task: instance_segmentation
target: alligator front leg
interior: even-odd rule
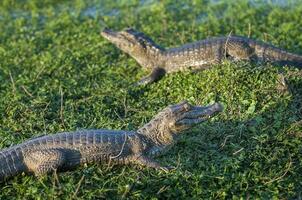
[[[158,67],[157,67],[153,69],[151,73],[147,76],[142,78],[141,80],[136,83],[136,85],[146,85],[154,82],[160,79],[164,76],[166,72],[165,69]]]
[[[154,160],[148,157],[141,155],[143,156],[141,156],[136,159],[135,158],[135,163],[139,164],[139,165],[152,168],[165,171],[166,172],[167,172],[173,167],[166,166],[162,166],[161,164]]]

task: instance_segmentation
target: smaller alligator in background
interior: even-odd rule
[[[222,106],[218,103],[203,107],[201,106],[193,106],[185,101],[175,105],[169,106],[160,112],[148,123],[136,131],[106,130],[85,130],[67,133],[60,133],[51,135],[41,136],[27,141],[21,144],[0,151],[0,181],[24,172],[34,173],[36,175],[41,175],[56,170],[64,170],[71,169],[81,164],[97,162],[108,164],[136,164],[157,169],[168,170],[168,168],[162,166],[151,157],[162,151],[173,144],[181,132],[209,119],[209,118],[222,110]]]
[[[102,36],[114,44],[123,51],[127,53],[137,61],[144,68],[151,70],[150,74],[138,82],[139,85],[151,83],[159,79],[167,73],[183,70],[190,68],[195,69],[205,69],[210,67],[211,65],[221,63],[225,58],[235,60],[242,60],[268,62],[283,66],[288,65],[302,68],[302,56],[287,52],[271,45],[244,37],[238,36],[220,37],[216,37],[188,44],[175,48],[166,49],[158,45],[151,39],[142,33],[130,28],[123,31],[115,32],[109,29],[104,29],[101,33]]]

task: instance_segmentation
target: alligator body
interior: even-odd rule
[[[146,84],[151,83],[161,78],[164,74],[187,69],[189,68],[198,69],[205,69],[210,67],[211,65],[221,63],[223,59],[242,60],[261,62],[271,62],[282,66],[289,65],[302,68],[302,56],[285,51],[266,43],[239,36],[217,37],[211,38],[193,43],[191,43],[175,48],[166,49],[156,44],[154,41],[144,34],[133,29],[126,29],[122,31],[116,32],[109,29],[104,29],[101,33],[102,36],[114,44],[123,51],[127,53],[137,61],[144,68],[151,70],[151,73],[146,77],[140,80],[137,84]]]
[[[28,173],[33,173],[38,176],[55,170],[68,170],[85,163],[90,163],[97,162],[109,164],[136,164],[157,169],[167,170],[168,168],[162,166],[151,157],[161,152],[169,146],[173,144],[178,135],[185,130],[208,119],[215,114],[222,110],[222,106],[218,102],[208,106],[193,106],[185,101],[175,105],[169,106],[160,112],[148,123],[136,131],[106,130],[88,130],[42,136],[27,141],[21,144],[0,151],[0,180],[4,180],[15,175],[23,172]]]

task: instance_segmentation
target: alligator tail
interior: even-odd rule
[[[255,49],[255,52],[258,58],[263,61],[271,62],[280,66],[292,66],[297,68],[302,69],[302,55],[300,55],[288,52],[282,49],[281,49],[269,44],[257,41],[253,41],[251,42]]]
[[[13,149],[5,149],[7,150],[0,151],[0,182],[5,180],[10,177],[14,176],[23,172],[27,169],[26,168],[23,162],[23,158],[22,153],[17,150]]]

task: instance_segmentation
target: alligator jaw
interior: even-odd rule
[[[177,120],[175,124],[177,126],[184,126],[187,128],[191,127],[205,121],[214,115],[223,110],[223,106],[219,103],[215,103],[211,105],[205,106],[192,106],[186,103],[184,105],[185,109],[187,106],[185,105],[189,105],[188,111],[186,112],[182,115]]]
[[[130,54],[134,58],[142,56],[144,57],[144,54],[142,54],[143,49],[138,49],[136,53],[136,49],[135,46],[142,47],[137,39],[135,39],[135,36],[124,31],[114,31],[110,29],[106,28],[102,31],[101,30],[101,35],[106,39],[112,43],[120,49],[126,53]]]
[[[101,35],[108,40],[113,42],[113,41],[117,39],[118,36],[116,32],[112,31],[111,29],[105,28],[101,31]]]

